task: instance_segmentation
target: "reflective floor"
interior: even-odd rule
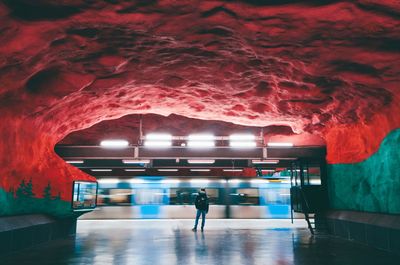
[[[45,244],[2,258],[0,264],[108,264],[131,264],[138,265],[143,264],[156,265],[163,264],[167,265],[178,264],[186,265],[195,264],[256,264],[281,265],[290,264],[359,265],[382,264],[386,265],[399,264],[400,257],[343,240],[324,235],[311,236],[309,232],[300,221],[293,225],[286,220],[209,220],[206,224],[206,229],[204,233],[198,232],[194,233],[190,229],[193,224],[191,220],[120,220],[88,221],[78,222],[78,229],[76,237]]]

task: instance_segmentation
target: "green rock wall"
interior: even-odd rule
[[[396,214],[400,214],[400,129],[396,129],[387,135],[381,144],[379,150],[367,159],[359,163],[349,164],[332,164],[328,165],[328,186],[331,208],[337,209]]]

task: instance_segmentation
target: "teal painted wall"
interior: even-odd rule
[[[73,216],[77,215],[73,213],[71,207],[71,202],[63,201],[57,197],[51,198],[37,198],[33,197],[25,196],[16,197],[15,193],[11,192],[7,192],[0,188],[0,216],[13,215],[27,214],[36,213],[47,214],[52,216],[61,217],[66,217]]]
[[[331,207],[335,209],[374,212],[394,214],[400,214],[400,129],[396,129],[387,135],[380,145],[379,150],[367,159],[359,163],[349,164],[332,164],[328,165],[328,188]]]

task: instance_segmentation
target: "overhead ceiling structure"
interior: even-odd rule
[[[328,163],[356,163],[368,158],[377,151],[381,142],[389,132],[400,126],[399,104],[400,38],[399,26],[400,4],[395,1],[360,0],[356,1],[168,1],[123,1],[5,0],[0,2],[0,114],[1,188],[7,191],[14,190],[23,179],[32,179],[35,193],[39,195],[50,180],[65,201],[70,198],[70,185],[74,179],[94,179],[88,175],[68,164],[54,152],[54,146],[70,133],[85,129],[106,120],[118,119],[131,114],[159,114],[173,120],[172,124],[179,124],[180,115],[191,119],[223,121],[244,126],[278,128],[298,134],[316,135],[326,142]]]
[[[173,115],[167,117],[151,114],[146,115],[128,115],[119,119],[101,122],[87,129],[71,133],[56,145],[55,150],[64,160],[96,178],[115,176],[123,177],[142,176],[180,176],[253,177],[264,175],[272,175],[272,172],[290,168],[293,162],[299,159],[306,159],[309,165],[319,166],[324,159],[326,154],[324,141],[321,137],[307,133],[296,134],[287,126],[278,126],[256,127],[242,126],[227,122],[192,119],[181,116]],[[148,146],[148,136],[153,136],[152,145]],[[159,142],[156,137],[162,137]]]

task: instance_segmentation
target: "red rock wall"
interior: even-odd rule
[[[400,126],[398,109],[400,65],[399,3],[394,1],[272,1],[82,1],[43,0],[34,2],[25,0],[0,1],[0,102],[1,124],[0,141],[1,163],[0,174],[2,187],[9,189],[21,179],[30,177],[42,187],[49,180],[56,182],[64,200],[69,199],[70,183],[74,178],[91,178],[62,162],[53,152],[53,146],[68,133],[89,127],[103,120],[114,119],[128,114],[155,113],[163,115],[176,114],[192,118],[227,121],[249,126],[289,126],[297,133],[307,132],[325,137],[328,145],[328,159],[330,163],[354,162],[364,159],[376,151],[378,144],[389,131]]]
[[[327,160],[329,164],[352,163],[356,163],[365,160],[378,151],[380,145],[385,137],[392,131],[400,127],[400,105],[398,104],[399,100],[397,98],[390,108],[382,109],[382,112],[375,114],[369,122],[349,125],[337,125],[326,129],[325,132],[324,137],[327,143]]]
[[[15,192],[23,180],[27,183],[32,179],[33,187],[33,192],[37,198],[42,198],[45,187],[50,183],[52,188],[52,196],[57,196],[60,192],[61,200],[70,201],[72,197],[72,182],[75,180],[85,180],[94,181],[94,178],[85,174],[76,168],[67,164],[59,157],[54,152],[54,146],[58,139],[54,135],[48,134],[38,121],[20,118],[13,116],[3,116],[1,125],[0,148],[1,155],[0,160],[1,169],[0,188],[8,192],[13,191]]]
[[[149,2],[137,1],[96,2],[44,0],[33,4],[29,1],[7,1],[0,8],[2,16],[1,77],[3,99],[9,99],[8,104],[29,99],[28,111],[48,115],[48,119],[71,119],[69,126],[73,131],[99,121],[132,113],[150,112],[164,114],[174,113],[196,118],[227,120],[246,125],[290,125],[295,132],[306,131],[316,133],[328,125],[364,123],[391,103],[398,91],[396,82],[399,66],[399,32],[394,29],[400,25],[397,16],[400,8],[391,1],[322,1],[286,1],[280,5],[275,1],[226,1],[153,1]],[[77,120],[77,116],[85,116],[84,120]],[[110,110],[105,115],[103,108]]]
[[[73,132],[61,140],[58,144],[87,145],[98,145],[104,139],[126,139],[132,144],[138,143],[140,138],[140,121],[142,121],[142,134],[158,132],[159,133],[168,133],[177,136],[182,136],[199,133],[208,133],[219,136],[225,136],[236,133],[249,133],[255,135],[263,135],[265,142],[271,141],[280,142],[291,142],[298,146],[305,145],[313,145],[324,146],[325,142],[320,136],[308,133],[295,134],[290,126],[268,126],[264,127],[250,126],[244,126],[222,121],[193,119],[178,115],[173,114],[167,117],[159,115],[149,114],[145,115],[127,115],[118,119],[102,121],[86,129]]]

